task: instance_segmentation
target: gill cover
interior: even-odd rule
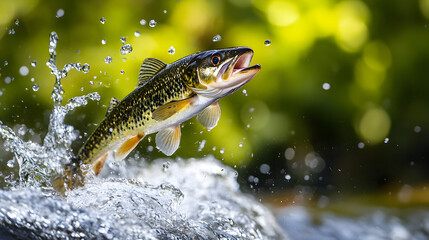
[[[185,82],[194,92],[203,96],[211,98],[220,98],[230,94],[242,86],[255,76],[260,71],[260,65],[256,65],[249,67],[253,54],[253,50],[249,48],[240,47],[228,49],[207,51],[196,54],[189,62]]]

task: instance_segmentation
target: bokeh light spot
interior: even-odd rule
[[[419,6],[422,13],[428,20],[429,18],[429,0],[420,0],[419,2]]]
[[[292,148],[287,148],[285,151],[285,158],[288,160],[292,160],[294,158],[295,154],[295,150]]]
[[[383,82],[385,78],[385,72],[383,71],[378,71],[368,66],[365,61],[356,61],[355,72],[355,79],[359,86],[364,89],[370,91],[377,91]]]
[[[299,18],[300,14],[296,5],[290,2],[286,1],[271,1],[269,4],[267,12],[269,22],[274,25],[281,26],[287,26],[291,25],[296,22]]]
[[[367,26],[362,21],[355,19],[351,18],[347,18],[339,21],[338,27],[338,31],[336,37],[338,43],[340,47],[344,50],[348,52],[354,52],[358,51],[363,44],[364,44],[367,39]]]
[[[391,122],[390,117],[384,109],[380,108],[372,108],[365,112],[359,123],[359,132],[361,136],[364,140],[367,140],[369,144],[376,144],[382,142],[387,137],[390,130]]]
[[[392,60],[392,58],[390,50],[384,43],[378,41],[374,41],[369,43],[365,46],[363,54],[363,58],[366,64],[375,70],[381,71],[385,71],[390,65]]]
[[[344,1],[339,3],[336,8],[337,15],[338,21],[338,28],[336,34],[336,39],[339,46],[344,50],[348,52],[355,52],[359,50],[366,41],[368,36],[368,29],[366,23],[369,17],[369,11],[367,7],[363,2],[354,0],[355,1]]]

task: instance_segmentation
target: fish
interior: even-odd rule
[[[259,64],[250,66],[254,53],[252,49],[245,47],[232,48],[206,51],[195,53],[168,64],[154,58],[148,58],[143,61],[139,73],[137,86],[131,93],[121,100],[112,97],[105,117],[83,145],[76,156],[72,158],[69,163],[65,164],[62,175],[52,180],[52,186],[61,193],[84,185],[85,175],[92,169],[97,176],[100,172],[108,156],[113,156],[116,162],[122,160],[133,150],[144,137],[153,133],[157,133],[155,139],[157,148],[167,156],[171,156],[178,148],[180,144],[181,132],[180,124],[195,116],[199,122],[209,130],[213,129],[217,125],[221,114],[220,99],[233,93],[251,80],[262,69]]]

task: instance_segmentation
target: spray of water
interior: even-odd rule
[[[76,108],[88,104],[88,99],[97,101],[101,98],[98,93],[94,92],[84,96],[80,96],[72,98],[64,105],[62,105],[64,91],[61,86],[61,81],[72,68],[85,73],[89,72],[89,64],[69,63],[64,66],[62,70],[58,70],[56,62],[56,49],[58,41],[58,35],[54,32],[50,32],[49,53],[50,57],[47,64],[55,78],[54,88],[52,92],[53,108],[50,116],[48,130],[42,145],[29,141],[25,141],[18,137],[10,127],[4,125],[0,125],[0,136],[5,140],[4,145],[6,150],[12,152],[19,166],[19,179],[15,180],[8,180],[12,188],[37,188],[41,187],[49,190],[51,177],[57,174],[61,174],[61,166],[72,156],[71,143],[76,139],[78,135],[73,126],[64,124],[64,120],[67,113]]]

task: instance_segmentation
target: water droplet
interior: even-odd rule
[[[38,84],[34,84],[32,87],[32,90],[36,92],[38,91],[40,87],[39,86]]]
[[[163,10],[163,13],[166,14],[167,12],[167,10]]]
[[[243,89],[242,92],[245,96],[247,96],[247,92],[246,89]]]
[[[10,28],[12,29],[9,29],[8,34],[11,35],[15,34],[15,32],[14,28]]]
[[[213,37],[212,40],[214,42],[222,41],[221,40],[221,36],[219,35],[217,35]]]
[[[27,66],[21,66],[19,70],[19,73],[23,76],[27,76],[29,72],[29,70]]]
[[[175,48],[172,46],[171,46],[168,51],[169,54],[172,55],[175,53]]]
[[[106,44],[106,40],[104,39],[102,39],[101,42],[104,46]]]
[[[7,77],[6,76],[4,80],[6,84],[9,84],[10,83],[12,79],[8,76]]]
[[[106,64],[110,64],[112,61],[112,57],[110,56],[106,56],[108,57],[105,57],[104,61]]]
[[[60,18],[63,17],[64,13],[64,10],[63,9],[59,9],[56,14],[56,18]]]
[[[124,55],[129,54],[133,50],[131,45],[130,44],[126,44],[122,46],[120,50],[121,50],[121,54]]]
[[[415,126],[414,128],[414,132],[417,133],[419,133],[421,131],[421,127],[419,126]]]
[[[2,96],[3,95],[3,92],[0,90],[0,96]],[[0,123],[1,125],[2,123]],[[1,121],[0,122],[1,122]]]
[[[37,61],[33,60],[35,61],[31,61],[30,65],[33,67],[36,67],[37,65]]]
[[[202,140],[199,145],[198,150],[198,152],[201,152],[204,147],[206,143],[206,140]]]
[[[148,152],[152,152],[154,148],[153,146],[148,146],[147,149]]]
[[[90,68],[89,64],[85,63],[82,67],[82,71],[85,73],[88,73],[90,69]]]
[[[247,123],[246,128],[249,129],[251,125],[249,123],[248,125]]]
[[[120,37],[120,42],[121,40],[122,44],[125,44],[126,40],[126,37]]]
[[[266,46],[270,46],[271,42],[271,41],[267,39],[267,40],[264,41],[264,45]]]
[[[113,132],[113,128],[109,128],[109,131],[112,132]]]
[[[17,25],[18,27],[20,22],[19,19],[16,19],[14,23],[15,23],[16,27]]]
[[[123,75],[125,72],[126,71],[122,70],[119,72]]]
[[[148,137],[148,141],[149,143],[153,140],[152,139],[151,137]]]
[[[389,138],[385,138],[384,141],[384,143],[388,143],[389,142]]]
[[[240,142],[239,145],[239,147],[243,147],[243,142]]]
[[[295,150],[292,148],[287,148],[285,152],[285,158],[288,160],[292,160],[294,158],[295,154]]]
[[[91,85],[93,85],[94,84],[92,80],[90,80],[89,83]]]
[[[35,78],[30,78],[30,81],[33,82],[35,81]]]
[[[289,181],[290,179],[291,181],[291,176],[288,174],[286,174],[285,177],[285,179]]]
[[[20,128],[19,126],[18,133],[19,135],[24,136],[27,132],[27,128],[23,123],[23,126],[22,124]]]
[[[255,110],[255,108],[251,107],[253,108],[249,108],[249,113],[253,113]]]
[[[268,174],[270,170],[270,165],[263,163],[265,164],[261,164],[259,169],[262,174]]]
[[[166,161],[168,162],[164,162],[162,166],[163,168],[163,170],[165,173],[168,169],[170,165],[170,162]]]
[[[225,152],[225,148],[221,148],[220,151],[221,154],[224,154]]]
[[[216,146],[215,145],[212,149],[214,152],[216,150]]]
[[[149,21],[149,26],[151,27],[155,27],[157,23],[156,21],[152,19],[152,20]]]
[[[365,143],[361,142],[358,143],[358,148],[361,149],[363,149],[365,147]]]
[[[8,161],[7,164],[8,167],[13,168],[15,163],[15,161],[16,160],[12,159]]]
[[[8,65],[8,61],[4,61],[4,66],[7,66]]]
[[[305,181],[307,181],[311,178],[310,177],[309,175],[305,175],[304,178]]]
[[[133,34],[137,37],[141,37],[139,36],[141,35],[139,31],[137,31]]]
[[[146,24],[146,20],[145,19],[141,19],[140,22],[141,25],[145,25]]]
[[[323,83],[322,88],[325,90],[329,90],[330,88],[330,84],[328,83]]]
[[[100,22],[103,24],[105,24],[106,19],[103,17],[101,17]]]

